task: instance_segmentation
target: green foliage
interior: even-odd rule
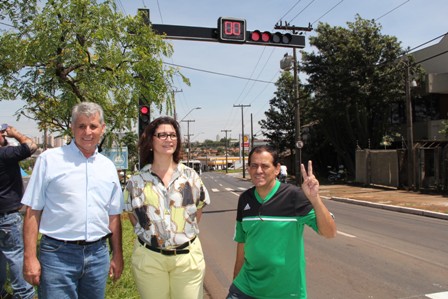
[[[444,134],[447,138],[448,136],[448,121],[446,120],[442,120],[441,126],[441,130],[439,132],[440,134]]]
[[[132,225],[128,219],[126,214],[122,215],[123,235],[123,247],[124,265],[124,269],[121,277],[116,283],[109,279],[106,288],[106,294],[105,298],[112,299],[120,299],[124,298],[129,299],[136,299],[140,298],[135,285],[134,279],[131,272],[131,258],[133,250],[134,244],[135,236]]]
[[[296,137],[296,112],[295,108],[296,101],[294,87],[294,76],[289,72],[284,72],[276,83],[277,89],[275,93],[275,97],[269,101],[270,107],[265,113],[266,118],[259,122],[262,129],[263,135],[267,137],[270,141],[271,145],[275,147],[280,153],[290,149],[291,154],[295,151]],[[299,104],[301,123],[301,129],[313,119],[309,116],[310,110],[310,96],[308,90],[299,82]],[[291,159],[295,158],[291,155]]]
[[[122,130],[130,130],[138,114],[137,110],[139,98],[159,109],[171,110],[172,102],[171,84],[173,76],[179,73],[175,69],[163,66],[162,57],[172,55],[172,47],[145,25],[141,16],[126,16],[117,11],[114,1],[78,0],[62,0],[58,1],[46,1],[41,10],[32,11],[32,20],[22,23],[13,30],[3,33],[0,37],[0,51],[3,55],[0,61],[0,99],[5,100],[23,99],[27,103],[18,113],[19,118],[22,114],[36,120],[40,129],[46,128],[49,132],[58,132],[62,135],[71,133],[69,129],[71,109],[77,102],[88,101],[99,103],[104,109],[106,123],[109,131]],[[16,0],[0,7],[2,11],[19,23],[20,19],[16,14],[24,10],[28,2],[23,2]],[[116,137],[110,133],[111,138]]]
[[[349,28],[335,27],[320,23],[316,30],[317,36],[310,38],[310,44],[316,48],[316,52],[303,52],[303,69],[309,76],[308,80],[310,88],[314,95],[312,113],[318,123],[324,139],[330,144],[346,166],[353,172],[355,148],[359,145],[366,149],[369,143],[379,145],[384,133],[391,127],[390,117],[393,104],[404,100],[404,87],[405,65],[400,58],[404,53],[395,37],[381,35],[381,27],[372,20],[365,20],[357,16],[355,22],[347,24]]]
[[[288,72],[284,72],[276,83],[277,89],[275,93],[275,97],[269,101],[270,107],[265,113],[266,118],[259,122],[264,136],[271,140],[271,144],[281,152],[285,151],[287,149],[294,148],[295,140],[295,104],[296,102],[294,88],[294,77]]]

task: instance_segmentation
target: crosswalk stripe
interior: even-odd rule
[[[448,299],[448,292],[438,292],[440,293],[426,294],[425,296],[432,299]]]

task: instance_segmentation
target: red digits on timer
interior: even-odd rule
[[[225,21],[224,24],[224,33],[227,35],[232,36],[230,35],[239,36],[241,33],[241,23],[239,22],[229,21]]]

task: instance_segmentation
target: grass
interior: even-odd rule
[[[120,299],[124,298],[129,299],[136,299],[140,298],[140,297],[137,291],[131,271],[131,257],[133,249],[135,237],[134,231],[132,226],[125,213],[122,217],[123,233],[123,247],[124,267],[123,272],[121,277],[118,281],[114,282],[109,279],[106,288],[106,299]]]
[[[109,278],[106,287],[106,299],[136,299],[140,298],[135,285],[133,277],[131,271],[131,258],[135,236],[132,226],[125,213],[122,217],[123,233],[123,245],[124,267],[122,275],[120,279],[116,282],[114,282]],[[5,288],[11,295],[12,290],[8,279],[8,281],[5,286]],[[36,296],[37,294],[37,288],[36,290]]]

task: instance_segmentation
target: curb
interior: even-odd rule
[[[444,220],[448,220],[448,214],[435,212],[424,210],[412,208],[382,204],[374,203],[366,201],[350,199],[351,198],[321,196],[322,198],[336,201],[346,203],[354,204],[387,210],[399,212],[411,214],[440,219]]]

